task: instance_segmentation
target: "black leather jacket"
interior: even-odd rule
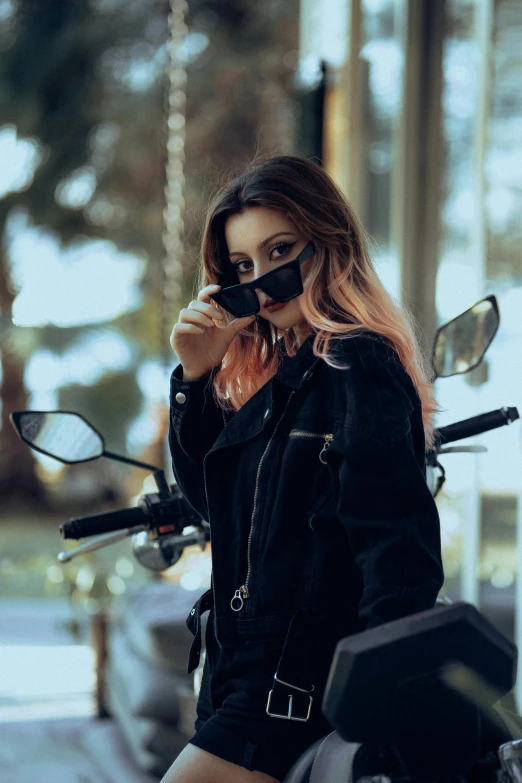
[[[305,685],[319,679],[318,668],[325,672],[339,638],[433,606],[443,581],[438,510],[426,483],[425,448],[420,399],[391,344],[369,331],[352,339],[333,342],[336,360],[349,368],[336,370],[312,354],[312,334],[293,357],[286,356],[278,372],[226,423],[222,411],[214,402],[210,382],[216,370],[195,382],[182,382],[182,366],[178,364],[171,376],[171,420],[169,438],[175,477],[184,496],[199,514],[210,523],[212,548],[212,587],[198,601],[186,621],[195,636],[187,669],[195,668],[200,654],[200,614],[213,605],[215,634],[220,646],[239,640],[279,640],[283,649],[278,676]]]

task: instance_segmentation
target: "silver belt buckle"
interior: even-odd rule
[[[287,714],[283,714],[275,713],[270,711],[270,706],[273,690],[270,690],[267,701],[266,712],[269,716],[279,718],[302,722],[307,722],[310,716],[313,698],[310,694],[314,689],[313,685],[310,690],[303,689],[279,679],[275,674],[274,679],[278,682],[291,688],[307,694],[309,699],[307,714],[305,718],[294,716],[292,715],[293,697],[292,693],[288,695],[289,701]]]

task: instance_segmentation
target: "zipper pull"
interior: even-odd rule
[[[247,585],[242,585],[239,589],[235,591],[233,598],[231,600],[230,605],[233,611],[240,611],[243,607],[244,603],[243,599],[247,599],[249,597]]]
[[[327,463],[323,458],[323,454],[325,453],[334,437],[334,435],[332,434],[326,434],[325,436],[324,434],[325,442],[321,451],[319,455],[319,459],[322,463],[326,465]]]

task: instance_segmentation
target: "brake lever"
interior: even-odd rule
[[[133,527],[100,535],[93,538],[93,539],[78,546],[73,550],[68,551],[66,550],[60,552],[57,556],[58,561],[63,564],[68,562],[80,555],[89,553],[105,547],[124,539],[134,534],[149,529],[144,525],[133,526]]]
[[[437,453],[439,454],[458,453],[484,453],[488,451],[487,447],[477,444],[475,445],[461,446],[447,447],[439,449]]]

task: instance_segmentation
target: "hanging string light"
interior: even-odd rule
[[[188,7],[186,0],[170,0],[168,54],[167,121],[167,152],[163,238],[164,256],[163,322],[164,340],[163,344],[170,353],[168,339],[173,327],[173,318],[179,304],[183,274],[182,260],[183,256],[184,174],[184,161],[186,86],[187,76],[182,55],[182,46],[188,33],[185,19]]]

